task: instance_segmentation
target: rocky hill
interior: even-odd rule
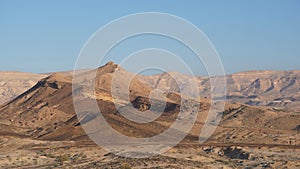
[[[300,71],[294,70],[296,71],[255,71],[241,72],[226,76],[227,84],[226,83],[227,93],[227,100],[232,103],[242,103],[255,106],[267,106],[278,109],[300,111]],[[5,102],[9,101],[21,94],[36,84],[41,79],[49,75],[43,74],[36,74],[16,72],[0,72],[1,77],[0,86],[0,105]],[[138,76],[139,80],[149,86],[163,90],[163,91],[180,92],[178,85],[172,76],[175,76],[182,81],[187,82],[192,79],[190,76],[174,72],[169,72],[152,76]],[[202,97],[210,97],[210,82],[208,77],[197,77],[199,90]],[[98,85],[105,88],[110,88],[110,84],[101,77],[99,80]],[[70,76],[73,72],[70,71],[66,72],[58,72],[65,76]],[[128,77],[133,77],[134,75],[128,72],[126,73]],[[139,87],[138,84],[135,88]],[[120,78],[124,78],[121,75]]]
[[[138,76],[134,78],[132,73],[128,72],[114,63],[109,63],[97,69],[79,73],[79,84],[83,86],[92,82],[96,85],[94,90],[79,87],[72,94],[72,76],[68,73],[55,73],[45,77],[37,82],[33,87],[11,100],[0,106],[0,168],[92,168],[136,168],[250,168],[298,168],[300,164],[299,154],[300,144],[300,112],[277,109],[269,107],[227,102],[224,111],[218,113],[223,118],[211,137],[203,144],[199,144],[199,135],[205,123],[211,105],[209,95],[196,101],[200,107],[195,124],[183,141],[169,151],[161,155],[152,157],[135,159],[122,157],[109,153],[96,145],[90,140],[82,126],[92,124],[102,115],[108,124],[119,133],[134,138],[149,138],[165,131],[175,122],[182,107],[181,100],[178,90],[178,86],[174,82],[171,75],[167,73],[150,77],[146,76]],[[264,99],[274,99],[280,93],[296,97],[298,81],[298,72],[270,72],[260,74],[256,72],[246,72],[228,76],[228,82],[229,98],[231,102],[244,99],[257,99],[252,95],[258,95]],[[119,104],[124,111],[131,112],[137,109],[143,112],[158,113],[151,109],[151,103],[161,103],[162,99],[158,97],[154,100],[150,100],[148,96],[155,89],[162,89],[166,98],[166,106],[162,114],[152,122],[146,123],[140,123],[128,120],[120,113],[115,104]],[[207,93],[209,81],[204,77],[197,77],[203,97]],[[124,92],[123,87],[132,79],[129,89],[129,101],[122,101]],[[118,98],[112,98],[112,81],[115,76],[116,92],[122,95]],[[94,98],[102,113],[89,111]],[[74,101],[86,111],[76,116],[73,103]],[[109,135],[109,131],[102,128],[96,131],[102,136]],[[188,81],[191,77],[178,74],[184,81]],[[81,100],[73,100],[73,94],[80,95]],[[95,81],[88,81],[90,76],[95,76]],[[119,76],[114,74],[119,71]],[[130,107],[130,102],[135,108]],[[119,99],[118,103],[113,99]]]
[[[0,115],[1,135],[17,135],[25,137],[29,137],[54,140],[70,140],[87,139],[86,135],[80,125],[86,123],[93,121],[99,114],[95,113],[88,113],[84,114],[78,119],[74,110],[72,96],[72,76],[63,74],[53,74],[37,82],[35,86],[16,98],[0,107]],[[299,139],[299,134],[292,137],[292,133],[297,133],[300,119],[300,113],[266,108],[253,107],[243,104],[233,104],[227,103],[225,111],[222,114],[222,121],[215,134],[211,139],[220,142],[235,142],[248,143],[255,141],[256,143],[289,144],[288,140],[295,140]],[[102,113],[110,125],[123,134],[135,137],[147,137],[155,135],[167,129],[174,121],[180,109],[180,100],[176,92],[166,94],[167,100],[167,106],[164,113],[160,117],[154,121],[146,124],[133,122],[126,119],[120,114],[114,105],[110,86],[113,75],[118,65],[110,63],[98,69],[96,76],[96,99],[99,107]],[[137,78],[132,83],[130,89],[130,101],[137,109],[144,110],[149,110],[151,105],[147,97],[149,92],[155,88],[143,82]],[[210,105],[209,99],[201,99],[201,107],[196,124],[192,130],[187,140],[193,141],[197,141],[202,127],[205,121]],[[253,94],[256,92],[269,92],[281,89],[283,85],[280,87],[274,84],[273,90],[266,91],[267,87],[265,86],[257,88],[250,82],[254,79],[249,78],[240,85],[239,91],[245,91],[247,90]],[[94,96],[87,92],[81,90],[80,94],[84,95],[83,100],[80,100],[80,104],[88,109],[87,105]],[[119,67],[122,73],[122,78],[118,78],[117,84],[123,84],[131,78],[131,73]],[[283,92],[290,91],[294,88],[295,84],[288,87]],[[132,111],[126,104],[122,108]],[[238,75],[231,78],[241,81]],[[254,88],[244,87],[251,83]],[[232,82],[232,86],[238,84]]]

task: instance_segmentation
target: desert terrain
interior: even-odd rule
[[[188,134],[179,144],[163,154],[147,158],[125,158],[106,151],[91,141],[81,126],[92,122],[99,116],[93,112],[88,112],[78,117],[74,110],[72,94],[72,77],[70,73],[60,72],[40,75],[9,72],[1,72],[0,141],[0,168],[7,168],[159,168],[300,168],[300,71],[251,71],[227,75],[227,100],[224,112],[219,112],[222,118],[212,136],[204,143],[199,143],[199,135],[203,127],[211,105],[210,98],[210,85],[208,77],[195,77],[202,97],[197,100],[200,106],[195,124]],[[149,123],[139,123],[128,120],[119,113],[114,104],[111,92],[112,77],[115,71],[121,71],[123,78],[117,78],[117,84],[122,86],[134,75],[114,63],[110,62],[96,70],[95,85],[95,95],[87,91],[78,89],[78,93],[84,98],[77,103],[86,106],[95,98],[102,114],[111,127],[124,135],[135,138],[152,137],[168,129],[176,119],[181,106],[180,101],[180,92],[170,74],[166,73],[150,76],[138,76],[132,80],[129,89],[130,101],[135,108],[142,111],[149,110],[151,105],[148,97],[152,90],[159,89],[165,93],[167,103],[163,113],[155,120]],[[179,74],[183,80],[192,78],[186,75]],[[124,109],[131,111],[125,104]],[[85,72],[82,76],[89,74],[89,72]],[[82,86],[87,82],[82,81]]]
[[[0,72],[1,77],[0,86],[1,86],[0,91],[0,104],[2,104],[16,97],[30,88],[35,85],[38,81],[44,77],[46,77],[46,75],[38,74],[27,73],[19,72]]]

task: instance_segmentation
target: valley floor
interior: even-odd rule
[[[209,168],[286,168],[300,168],[300,146],[274,145],[254,145],[256,144],[248,145],[213,143],[206,143],[202,145],[195,143],[182,143],[162,155],[147,158],[135,159],[126,158],[114,155],[105,151],[96,145],[89,141],[45,141],[7,136],[0,136],[0,167],[5,169],[10,168],[94,168],[121,168],[125,169],[134,168]]]

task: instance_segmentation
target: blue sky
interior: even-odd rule
[[[173,14],[188,20],[202,30],[212,42],[217,50],[223,63],[226,73],[230,73],[248,70],[263,70],[267,69],[278,70],[285,70],[300,69],[300,0],[288,0],[284,1],[278,0],[254,0],[202,1],[198,0],[190,1],[176,1],[166,0],[162,1],[122,0],[97,1],[59,0],[44,1],[34,0],[0,0],[0,70],[12,70],[39,73],[68,70],[73,69],[80,50],[90,36],[102,26],[117,18],[127,15],[142,12],[161,12]],[[114,56],[109,60],[119,61],[118,56]]]

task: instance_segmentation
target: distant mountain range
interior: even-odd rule
[[[34,86],[18,96],[0,106],[0,135],[5,135],[36,138],[50,140],[84,140],[88,139],[81,126],[91,122],[96,119],[98,113],[88,112],[81,114],[78,119],[74,110],[72,96],[72,76],[68,73],[56,73],[49,76],[26,74],[32,77],[42,76],[44,78],[38,81]],[[113,74],[116,70],[121,71],[122,77],[116,79],[120,87],[134,75],[121,68],[117,65],[113,63],[109,63],[97,69],[95,84],[96,84],[95,95],[83,90],[77,93],[84,98],[77,103],[87,108],[91,99],[96,98],[99,107],[103,115],[107,121],[113,128],[126,135],[133,137],[150,137],[162,132],[170,126],[175,120],[180,109],[180,96],[175,85],[172,82],[171,76],[164,74],[157,75],[149,77],[145,76],[139,76],[133,80],[130,86],[130,101],[136,109],[143,111],[149,109],[150,102],[148,96],[151,90],[155,88],[159,88],[163,90],[168,90],[166,107],[162,115],[157,119],[150,123],[137,123],[124,118],[116,109],[111,94],[111,86]],[[295,143],[287,142],[292,134],[299,131],[300,123],[300,113],[276,109],[272,107],[260,107],[237,103],[231,103],[227,102],[225,110],[222,112],[222,121],[210,141],[236,142],[247,143],[254,142],[258,144],[299,144]],[[282,108],[289,108],[289,105],[297,107],[295,103],[299,101],[299,71],[284,72],[258,71],[240,73],[228,76],[228,97],[231,102],[245,102],[249,104],[275,106]],[[199,101],[201,108],[194,127],[187,136],[186,141],[197,141],[199,136],[200,131],[203,126],[210,106],[210,102],[209,98],[201,98]],[[209,80],[205,77],[197,77],[203,96],[208,95],[209,86]],[[133,111],[130,107],[126,106],[127,103],[122,103],[124,111]],[[298,135],[291,140],[299,139]],[[181,75],[183,79],[189,76]],[[85,72],[84,76],[90,72]],[[23,86],[24,90],[28,88]],[[18,84],[26,84],[24,79],[24,83]],[[82,81],[83,85],[86,81]]]
[[[296,111],[300,111],[300,73],[299,69],[294,71],[255,71],[241,72],[226,76],[227,82],[227,100],[232,103],[242,103],[257,106],[267,106],[279,109],[291,110]],[[36,74],[17,72],[0,72],[1,79],[0,82],[0,104],[11,100],[30,88],[41,79],[49,75],[50,74]],[[158,88],[164,91],[180,92],[179,89],[171,75],[175,74],[183,80],[187,80],[191,78],[186,75],[173,72],[166,73],[149,76],[138,76],[140,81],[154,88]],[[196,77],[198,84],[200,93],[202,97],[210,97],[210,82],[208,77]],[[61,72],[59,74],[70,75],[71,71],[69,72]],[[104,83],[101,85],[109,85]]]
[[[294,71],[252,71],[236,73],[231,75],[226,75],[227,83],[226,87],[227,89],[227,101],[234,103],[244,103],[249,105],[262,106],[268,106],[283,109],[300,111],[300,71],[296,70]],[[172,90],[178,92],[180,90],[176,87],[176,83],[168,73],[152,76],[149,78],[145,78],[144,80],[152,85],[157,87],[163,90]],[[210,97],[210,81],[208,77],[196,77],[198,82],[199,89],[201,96],[206,97]],[[188,79],[191,77],[184,75],[180,75],[184,79]]]
[[[21,94],[36,84],[38,81],[47,76],[47,75],[37,74],[18,72],[0,72],[0,78],[1,76],[0,83],[0,104],[7,102]]]

